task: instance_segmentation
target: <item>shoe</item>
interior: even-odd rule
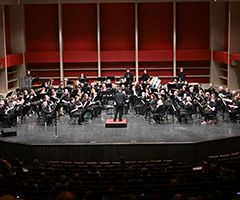
[[[120,123],[122,120],[123,119],[119,119]]]
[[[209,124],[214,124],[214,122],[215,121],[211,120],[210,119]]]
[[[205,121],[201,123],[204,125],[206,125],[208,123]]]

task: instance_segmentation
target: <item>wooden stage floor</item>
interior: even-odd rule
[[[87,124],[83,125],[79,125],[73,120],[71,124],[68,124],[69,116],[65,116],[61,117],[60,122],[57,126],[44,126],[44,123],[37,124],[35,115],[31,117],[17,127],[17,136],[9,137],[1,137],[0,141],[5,141],[29,144],[86,144],[128,144],[132,143],[136,144],[167,143],[188,143],[205,141],[236,136],[240,135],[240,123],[231,123],[223,122],[220,118],[218,124],[212,125],[202,125],[200,119],[194,116],[194,120],[193,123],[189,123],[178,124],[176,121],[172,122],[172,116],[169,116],[169,123],[157,124],[153,123],[149,125],[147,121],[142,116],[138,117],[134,116],[131,112],[123,117],[127,119],[127,128],[106,128],[105,123],[106,119],[112,119],[113,115],[107,115],[104,110],[101,117],[93,120],[89,119]],[[4,128],[2,122],[0,125],[0,131]],[[53,137],[56,133],[56,127],[57,129],[58,138]]]

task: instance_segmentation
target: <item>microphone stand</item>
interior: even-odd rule
[[[58,134],[57,123],[58,123],[57,120],[57,108],[60,103],[59,101],[57,104],[56,102],[56,107],[54,108],[55,122],[55,132],[53,137],[56,138],[60,137],[59,136]]]

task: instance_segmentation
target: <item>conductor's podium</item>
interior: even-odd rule
[[[117,119],[114,123],[114,120],[112,119],[107,119],[105,125],[106,128],[120,128],[127,127],[127,120],[126,119],[122,119],[122,121],[120,121]]]

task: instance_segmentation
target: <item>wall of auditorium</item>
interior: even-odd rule
[[[136,78],[142,75],[145,68],[151,76],[159,76],[163,83],[170,81],[178,72],[180,67],[185,67],[188,82],[195,82],[206,83],[213,82],[217,85],[224,85],[234,89],[239,89],[239,83],[234,84],[238,77],[238,70],[239,50],[236,46],[238,30],[238,16],[237,9],[240,2],[216,1],[204,0],[200,2],[195,0],[187,1],[154,0],[150,1],[141,0],[137,1],[130,0],[118,1],[103,0],[97,1],[63,0],[39,1],[21,0],[17,6],[15,1],[4,1],[6,5],[2,5],[0,14],[2,18],[0,25],[3,43],[0,47],[0,63],[2,67],[0,74],[6,80],[7,84],[0,83],[0,93],[18,86],[18,76],[23,76],[26,70],[30,70],[35,77],[40,77],[40,82],[45,80],[54,79],[54,85],[65,78],[72,80],[76,79],[83,72],[91,81],[95,80],[100,76],[123,76],[127,68],[131,69]],[[234,59],[234,66],[231,64]]]

